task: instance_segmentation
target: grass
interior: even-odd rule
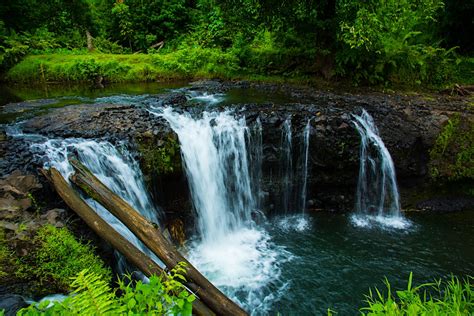
[[[223,52],[219,49],[200,49],[179,50],[165,54],[133,54],[125,55],[94,53],[75,55],[58,54],[36,55],[30,55],[14,66],[7,73],[4,79],[14,82],[53,82],[86,81],[96,80],[99,76],[109,82],[155,81],[161,79],[179,79],[195,77],[209,77],[230,78],[238,68],[238,59],[231,54]]]
[[[183,80],[201,78],[239,79],[259,82],[280,83],[315,86],[320,88],[349,87],[353,85],[351,76],[335,76],[326,80],[322,74],[327,67],[325,59],[313,52],[303,52],[296,50],[263,50],[255,47],[240,51],[234,49],[224,50],[217,48],[187,47],[181,49],[150,54],[139,53],[133,54],[113,54],[94,52],[76,51],[29,55],[11,68],[4,74],[3,79],[9,82],[22,83],[38,83],[97,82],[99,78],[105,82],[148,82],[172,80]],[[385,90],[389,88],[406,91],[438,90],[453,86],[455,83],[463,85],[474,84],[474,57],[462,57],[452,78],[437,84],[415,84],[410,80],[392,82],[389,86],[382,85],[372,87]]]
[[[367,306],[360,309],[361,313],[365,315],[375,316],[380,315],[399,316],[424,315],[472,315],[474,312],[474,299],[473,284],[474,278],[469,276],[463,280],[453,276],[446,283],[439,280],[432,283],[428,283],[417,286],[413,286],[413,275],[410,274],[408,282],[407,289],[393,292],[390,285],[389,281],[385,279],[386,290],[384,294],[376,288],[370,291],[366,298]]]

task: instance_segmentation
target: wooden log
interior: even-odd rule
[[[56,169],[52,168],[50,170],[42,169],[41,171],[52,184],[59,195],[72,210],[77,213],[92,230],[99,236],[112,245],[112,247],[118,251],[126,257],[128,261],[149,277],[152,275],[159,275],[166,277],[166,272],[155,262],[121,235],[95,212],[73,189]],[[193,310],[197,315],[208,316],[216,315],[203,302],[198,299],[193,302]],[[184,284],[189,288],[197,292],[200,290],[195,284],[188,282]]]
[[[199,298],[217,314],[222,315],[248,315],[242,308],[232,301],[203,276],[192,264],[188,262],[162,234],[156,227],[156,224],[150,222],[142,215],[135,210],[125,201],[114,193],[108,188],[83,165],[76,158],[70,158],[69,161],[76,172],[70,180],[83,190],[87,194],[92,198],[101,204],[109,211],[120,220],[154,253],[163,261],[166,266],[170,268],[175,266],[180,262],[185,262],[187,265],[187,277],[194,283],[200,287]]]

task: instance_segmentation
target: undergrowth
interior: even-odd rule
[[[72,233],[66,228],[58,228],[48,225],[39,229],[35,236],[27,240],[17,241],[17,247],[12,246],[7,239],[3,230],[0,231],[0,281],[4,283],[16,279],[23,282],[31,282],[31,286],[38,295],[68,291],[70,287],[70,278],[75,276],[81,271],[86,268],[98,275],[108,282],[111,280],[111,271],[95,253],[94,249],[91,245],[82,243],[76,239]]]
[[[194,295],[189,294],[181,282],[185,281],[185,263],[180,263],[172,269],[166,278],[154,275],[149,278],[149,282],[135,281],[129,275],[119,280],[117,289],[112,289],[106,281],[99,275],[87,269],[80,272],[73,280],[71,285],[73,292],[63,302],[53,302],[45,301],[38,304],[33,304],[19,312],[18,315],[101,315],[192,315],[192,303],[195,299]]]
[[[366,299],[367,305],[359,310],[364,315],[374,316],[381,315],[397,316],[426,315],[472,315],[474,312],[474,299],[473,286],[474,278],[470,276],[463,280],[453,276],[448,281],[444,282],[440,280],[431,283],[427,283],[417,286],[413,286],[413,275],[410,274],[406,290],[401,290],[393,292],[389,280],[385,280],[386,291],[383,292],[376,288],[374,290],[370,289]]]

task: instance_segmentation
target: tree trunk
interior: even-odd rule
[[[87,194],[92,198],[101,204],[109,211],[120,220],[154,253],[163,261],[168,268],[172,268],[180,262],[185,262],[187,265],[187,276],[191,281],[200,287],[199,295],[202,301],[215,312],[220,315],[248,315],[245,311],[227,297],[205,278],[192,264],[188,262],[162,234],[157,228],[156,224],[150,222],[121,198],[114,193],[103,184],[84,166],[77,159],[71,158],[70,162],[76,172],[71,178],[71,181],[80,187]]]
[[[132,244],[121,235],[104,220],[76,193],[56,169],[52,168],[50,170],[42,169],[42,172],[45,176],[53,185],[59,195],[72,210],[77,213],[92,230],[99,236],[112,245],[112,247],[125,256],[130,263],[131,263],[147,276],[156,275],[161,275],[166,278],[166,272],[160,266]],[[208,316],[216,315],[200,300],[193,301],[193,310],[197,315]],[[196,292],[200,290],[196,285],[188,282],[185,285]]]

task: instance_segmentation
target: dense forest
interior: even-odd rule
[[[273,76],[283,78],[320,78],[330,81],[344,80],[356,84],[388,84],[416,86],[421,85],[441,86],[454,83],[472,83],[474,44],[470,35],[474,32],[474,2],[457,0],[380,0],[359,1],[349,0],[300,1],[204,0],[145,1],[141,0],[73,0],[69,1],[49,0],[21,0],[5,2],[0,6],[0,65],[5,79],[13,81],[45,80],[54,81],[95,79],[99,75],[110,81],[149,80],[167,76],[206,77]]]

